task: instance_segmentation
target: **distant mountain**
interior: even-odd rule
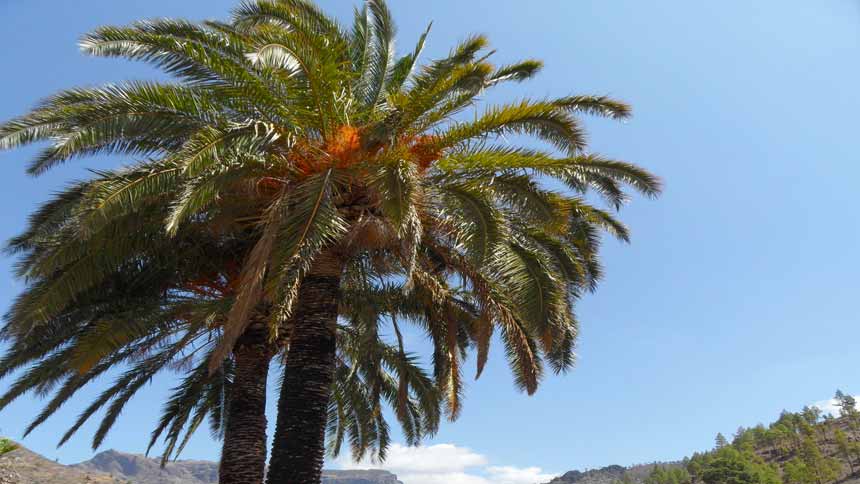
[[[131,481],[137,484],[218,484],[218,471],[217,464],[209,461],[198,461],[186,460],[169,463],[165,468],[161,468],[159,461],[140,455],[130,454],[109,450],[96,455],[92,459],[69,467],[85,472],[106,474],[117,477],[121,482]]]
[[[405,484],[398,480],[397,476],[387,471],[373,470],[356,470],[354,471],[324,471],[322,480],[323,484]]]
[[[51,461],[25,448],[21,448],[0,459],[0,484],[218,484],[217,462],[185,460],[170,463],[162,470],[158,460],[139,455],[125,453],[112,450],[100,453],[89,460],[78,464],[67,466]],[[385,471],[371,470],[367,471],[324,471],[323,484],[403,484],[395,475]]]
[[[101,472],[92,472],[63,465],[50,460],[25,448],[22,447],[0,458],[0,484],[124,484],[124,482]]]
[[[618,465],[613,465],[601,468],[584,471],[580,471],[576,470],[568,472],[554,479],[546,484],[613,484],[626,479],[626,481],[634,484],[643,482],[653,469],[655,464],[649,464],[629,467],[625,467]],[[666,463],[657,463],[657,465],[667,468],[681,466],[681,464],[676,462],[668,462]]]
[[[552,480],[549,484],[610,484],[617,480],[621,479],[628,470],[620,465],[611,465],[603,468],[585,471],[585,472],[576,470],[568,472],[561,476]]]

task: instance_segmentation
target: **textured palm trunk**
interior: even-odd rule
[[[299,290],[298,306],[294,315],[279,402],[277,422],[267,480],[267,484],[320,484],[325,451],[325,432],[329,400],[335,365],[336,345],[335,337],[340,291],[340,273],[342,266],[335,259],[321,263],[317,263],[311,273],[305,277]]]
[[[233,351],[235,363],[234,379],[230,391],[230,397],[219,474],[219,484],[261,484],[264,480],[266,460],[266,437],[267,421],[265,413],[266,399],[266,385],[270,360],[272,356],[272,346],[269,341],[267,328],[263,325],[252,325],[238,341]]]

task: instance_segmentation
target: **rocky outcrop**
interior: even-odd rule
[[[19,447],[18,449],[0,457],[0,483],[5,484],[68,484],[72,483],[91,484],[125,484],[126,481],[119,480],[100,472],[92,472],[63,465],[48,459],[25,448]]]
[[[97,454],[92,459],[70,467],[88,472],[98,472],[107,474],[136,483],[145,484],[217,484],[218,480],[218,469],[216,463],[207,461],[197,461],[189,460],[173,462],[162,468],[159,461],[142,455],[130,454],[111,450]]]
[[[576,470],[568,472],[561,476],[552,480],[549,484],[611,484],[616,481],[621,479],[627,471],[627,468],[617,465],[613,465],[598,469],[583,471]]]
[[[379,470],[358,470],[354,471],[324,471],[323,476],[323,484],[404,484],[398,480],[397,476],[388,472]]]
[[[218,467],[216,462],[188,460],[172,462],[162,469],[159,461],[142,455],[130,454],[111,450],[100,453],[89,460],[76,465],[67,466],[54,462],[24,448],[20,448],[0,458],[0,484],[180,484],[218,484]],[[395,475],[385,471],[371,470],[367,471],[324,471],[323,484],[403,484]]]

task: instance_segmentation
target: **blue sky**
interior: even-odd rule
[[[488,474],[488,466],[537,466],[549,473],[616,463],[626,464],[676,458],[710,446],[716,433],[773,419],[783,407],[793,409],[830,397],[837,387],[860,393],[857,313],[860,231],[856,197],[860,166],[857,114],[860,110],[860,2],[856,0],[727,0],[719,2],[612,0],[544,0],[526,3],[515,0],[389,0],[400,26],[400,48],[409,50],[428,21],[435,20],[427,56],[440,56],[470,31],[489,34],[500,62],[529,57],[543,58],[547,67],[537,80],[491,97],[495,100],[576,93],[609,94],[632,103],[636,115],[629,123],[589,122],[593,151],[646,166],[665,179],[666,192],[658,201],[636,199],[621,215],[634,231],[633,245],[605,244],[607,276],[599,291],[578,306],[582,325],[578,368],[567,376],[549,378],[535,398],[516,393],[499,349],[481,380],[470,384],[461,421],[445,425],[432,444],[453,444],[484,457],[474,472]],[[71,86],[156,76],[144,66],[84,57],[76,49],[77,36],[96,26],[153,17],[224,18],[233,0],[135,1],[0,0],[2,75],[0,79],[0,119],[24,112],[42,97]],[[34,150],[0,153],[0,238],[6,239],[22,228],[27,213],[67,180],[86,174],[81,168],[114,164],[122,160],[81,161],[34,180],[24,175],[24,166]],[[171,380],[158,379],[129,408],[103,447],[141,452]],[[78,399],[24,442],[33,449],[67,463],[89,458],[89,425],[62,450],[53,449],[58,436],[86,402]],[[17,437],[36,411],[37,399],[22,399],[0,413],[0,432]],[[4,308],[20,288],[10,275],[10,259],[0,259],[0,309]],[[185,452],[189,458],[217,458],[219,448],[202,432]],[[343,18],[351,12],[351,0],[323,0],[322,5]]]

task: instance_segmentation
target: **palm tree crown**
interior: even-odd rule
[[[615,210],[627,201],[626,187],[652,197],[659,193],[660,183],[651,173],[630,164],[587,153],[581,114],[623,119],[631,114],[627,105],[599,95],[523,100],[480,109],[480,96],[498,84],[527,81],[541,70],[535,59],[494,66],[486,38],[474,35],[457,45],[446,58],[419,63],[429,29],[406,55],[396,56],[394,22],[384,0],[368,0],[348,30],[307,0],[258,0],[241,3],[229,23],[155,20],[124,27],[105,27],[85,36],[80,44],[86,54],[145,61],[173,76],[173,82],[133,82],[65,91],[48,98],[30,113],[0,126],[0,150],[49,140],[28,170],[35,176],[76,157],[103,154],[131,156],[142,161],[125,169],[102,173],[70,189],[35,215],[31,229],[11,246],[23,254],[19,271],[31,284],[9,316],[6,335],[54,330],[70,312],[112,303],[103,288],[115,279],[141,280],[135,272],[182,266],[182,286],[152,285],[153,316],[171,308],[166,302],[199,291],[221,291],[211,303],[224,308],[217,323],[200,317],[200,335],[217,335],[197,372],[203,379],[219,373],[237,342],[262,313],[273,340],[300,353],[305,341],[334,323],[342,358],[331,360],[337,379],[327,413],[336,448],[342,439],[338,406],[378,416],[374,409],[349,400],[345,389],[359,380],[370,395],[387,395],[411,437],[435,430],[431,398],[415,398],[426,385],[401,339],[400,324],[413,324],[429,335],[433,344],[433,373],[451,419],[459,414],[464,359],[470,347],[475,349],[478,375],[485,364],[493,334],[499,334],[518,386],[531,394],[536,390],[547,364],[558,373],[573,366],[577,325],[572,306],[584,291],[593,290],[601,275],[598,252],[601,231],[627,241],[628,231],[611,213],[587,201],[586,193],[593,189]],[[325,293],[333,297],[335,308],[321,308],[328,316],[308,313]],[[149,340],[130,338],[112,346],[112,351],[129,351]],[[389,321],[397,340],[386,345],[379,334],[381,321]],[[376,372],[385,365],[401,377],[396,383]],[[332,281],[333,293],[314,289],[323,279]],[[213,258],[200,247],[210,241],[219,248]],[[89,371],[108,361],[90,358]],[[98,336],[110,342],[113,328]],[[297,366],[287,358],[288,375]]]
[[[134,254],[94,288],[77,295],[72,305],[35,325],[22,327],[20,313],[36,298],[41,297],[40,288],[57,282],[63,272],[38,280],[23,293],[7,317],[2,336],[11,342],[10,349],[0,361],[0,379],[21,368],[28,367],[0,398],[0,410],[27,392],[53,393],[46,406],[27,427],[25,435],[37,428],[88,384],[113,369],[126,366],[127,370],[91,403],[60,439],[61,446],[101,409],[107,410],[92,440],[93,449],[100,446],[129,400],[157,373],[176,369],[184,378],[172,392],[149,444],[150,450],[163,435],[165,439],[162,463],[172,456],[178,457],[190,437],[208,417],[213,436],[222,438],[235,365],[231,354],[214,374],[208,371],[209,358],[235,295],[236,257],[242,252],[236,240],[226,238],[204,240],[204,233],[195,229],[188,234],[195,244],[180,252],[171,252],[156,243]],[[383,457],[388,444],[388,424],[377,410],[386,400],[394,405],[397,385],[407,385],[411,396],[405,402],[411,412],[401,420],[407,433],[415,439],[438,428],[438,395],[431,381],[413,361],[400,361],[391,346],[378,339],[357,341],[344,328],[335,389],[338,398],[332,407],[332,454],[337,456],[345,436],[350,438],[354,457],[361,460],[367,451]],[[75,244],[75,240],[62,240],[63,234],[46,232],[42,212],[33,215],[30,230],[9,242],[8,251],[33,257],[47,250],[46,244]],[[44,207],[48,210],[80,188],[74,186]],[[162,235],[159,224],[145,224],[155,241]],[[350,306],[357,302],[344,301],[345,314],[357,314]],[[75,224],[73,217],[61,221]]]

